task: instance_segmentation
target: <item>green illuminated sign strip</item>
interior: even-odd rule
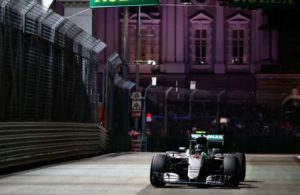
[[[110,7],[115,7],[132,6],[148,6],[159,5],[159,1],[161,0],[90,0],[90,8]]]
[[[207,135],[207,140],[210,142],[214,142],[212,141],[219,142],[223,142],[224,138],[224,136],[219,134],[209,134],[211,135]]]
[[[300,7],[300,1],[298,0],[229,0],[229,6],[237,7],[241,7],[258,8],[295,8]]]

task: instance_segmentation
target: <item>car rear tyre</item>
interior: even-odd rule
[[[231,182],[233,186],[237,186],[239,184],[239,180],[238,173],[239,173],[238,166],[238,161],[236,156],[232,155],[229,155],[224,157],[223,165],[224,171],[224,175],[231,176]]]
[[[237,154],[236,152],[236,156],[238,160],[239,172],[239,181],[243,181],[245,180],[246,172],[246,161],[245,154],[243,153],[238,152]]]
[[[152,159],[152,161],[150,171],[150,181],[152,185],[156,187],[160,187],[165,185],[165,183],[163,179],[163,174],[165,170],[166,164],[166,155],[160,154],[156,154]]]

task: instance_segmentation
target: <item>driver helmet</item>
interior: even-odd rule
[[[195,144],[194,150],[197,151],[203,151],[203,146],[199,144],[197,144],[196,146]]]

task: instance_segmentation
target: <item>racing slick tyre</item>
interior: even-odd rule
[[[227,155],[229,156],[225,156],[223,162],[224,171],[224,175],[229,176],[231,176],[231,182],[230,182],[233,186],[237,186],[239,183],[239,179],[238,174],[239,172],[238,167],[239,169],[237,157],[234,155]]]
[[[165,183],[163,179],[163,174],[165,170],[166,164],[166,155],[162,154],[156,154],[152,159],[150,171],[150,181],[152,185],[156,187],[160,187],[165,185]]]
[[[238,152],[234,155],[236,156],[238,160],[239,172],[239,181],[243,181],[245,180],[246,172],[246,161],[245,154],[243,153]]]

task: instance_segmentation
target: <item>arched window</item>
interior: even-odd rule
[[[249,43],[250,36],[249,27],[250,19],[240,14],[236,14],[236,15],[227,20],[228,25],[227,50],[227,64],[232,65],[242,65],[249,64],[250,50],[250,41]]]
[[[210,65],[212,62],[212,54],[211,56],[212,48],[212,18],[203,13],[200,13],[190,19],[190,30],[189,28],[190,36],[189,44],[190,48],[190,59],[191,65]]]
[[[153,18],[153,17],[145,13],[141,13],[141,59],[139,60],[153,60],[159,63],[160,43],[160,19]],[[136,59],[136,22],[137,14],[134,14],[130,16],[129,21],[129,35],[128,46],[129,54],[128,52],[129,58],[129,62],[134,62]]]

